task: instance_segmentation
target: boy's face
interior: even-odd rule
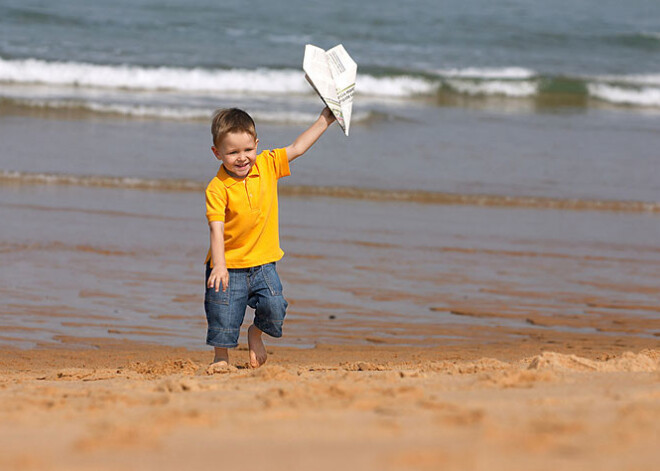
[[[218,147],[213,146],[211,149],[216,157],[222,162],[225,169],[230,176],[241,179],[246,177],[256,160],[258,139],[245,132],[238,132],[236,133],[229,133],[223,138]]]

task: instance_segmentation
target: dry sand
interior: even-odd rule
[[[656,470],[660,459],[660,349],[644,348],[644,341],[628,352],[582,341],[580,351],[562,349],[560,341],[551,352],[544,343],[508,343],[439,348],[371,346],[318,346],[313,349],[269,348],[269,362],[259,370],[248,369],[246,347],[231,352],[232,366],[220,374],[206,374],[210,352],[87,339],[97,349],[4,349],[0,354],[0,470],[229,469],[239,465],[247,469],[476,470],[586,470]]]

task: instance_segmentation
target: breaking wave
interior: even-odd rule
[[[605,84],[588,84],[589,94],[596,98],[610,103],[643,107],[660,107],[660,88],[648,87],[636,88],[616,86]]]
[[[72,62],[51,62],[35,59],[7,60],[0,58],[0,82],[12,84],[31,84],[125,90],[148,91],[168,91],[196,93],[292,94],[312,94],[311,89],[304,79],[304,75],[298,70],[264,69],[206,69],[198,68],[146,67],[130,65],[102,65]],[[377,77],[365,75],[360,77],[357,87],[358,92],[368,95],[401,97],[434,91],[434,85],[423,78],[411,77]]]
[[[135,117],[152,117],[166,119],[206,119],[209,111],[202,106],[190,107],[191,102],[203,100],[208,102],[219,96],[231,99],[291,98],[314,99],[314,93],[305,80],[302,71],[290,69],[217,69],[162,67],[148,67],[136,65],[108,65],[74,62],[59,62],[36,59],[0,59],[0,82],[7,85],[0,93],[0,98],[12,100],[21,106],[40,108],[63,109],[79,108],[98,113],[112,113]],[[481,97],[500,97],[511,100],[544,98],[544,103],[560,102],[574,106],[589,106],[599,104],[645,108],[660,108],[660,73],[617,75],[552,75],[521,67],[482,68],[469,67],[440,69],[429,71],[391,71],[386,73],[367,69],[359,72],[355,93],[371,100],[437,100],[445,102],[453,97],[465,97],[477,100]],[[291,113],[284,118],[286,122],[309,122],[309,116]],[[46,96],[33,92],[39,87],[52,91]],[[370,119],[370,115],[359,115],[355,120]],[[273,121],[282,122],[282,117]]]
[[[471,82],[455,80],[449,80],[446,82],[449,87],[457,92],[473,96],[484,95],[489,96],[498,95],[510,97],[529,97],[537,94],[538,90],[538,84],[531,81],[518,81],[514,82],[499,80],[494,80],[475,82]]]
[[[493,68],[479,68],[469,67],[471,68],[457,69],[442,69],[437,71],[440,76],[451,78],[491,79],[529,79],[535,77],[536,74],[533,70],[519,67]]]

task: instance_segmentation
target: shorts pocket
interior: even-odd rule
[[[266,283],[272,296],[280,296],[282,293],[282,285],[274,263],[270,263],[262,266],[262,272]]]
[[[221,287],[217,293],[214,288],[207,288],[205,295],[205,302],[210,303],[222,305],[229,305],[230,294],[230,290],[223,291]]]

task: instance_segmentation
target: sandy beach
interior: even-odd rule
[[[246,344],[231,353],[231,368],[209,376],[210,349],[204,346],[203,262],[207,241],[197,192],[95,188],[57,183],[7,185],[0,188],[3,231],[0,247],[2,310],[0,314],[0,469],[17,470],[195,469],[212,466],[280,469],[449,470],[654,470],[660,457],[660,337],[658,279],[657,214],[650,213],[406,203],[284,196],[281,200],[284,259],[278,263],[290,304],[283,339],[266,339],[270,360],[259,370],[248,369]]]
[[[258,370],[248,369],[245,345],[233,352],[232,367],[221,373],[207,375],[208,352],[88,339],[92,349],[5,349],[0,352],[0,468],[10,470],[194,469],[211,466],[281,469],[450,470],[550,470],[554,469],[653,470],[660,458],[657,445],[660,434],[660,350],[638,348],[627,352],[582,342],[582,351],[577,355],[559,347],[547,351],[544,344],[501,344],[427,348],[375,346],[358,347],[320,345],[313,349],[269,348],[269,362]]]

